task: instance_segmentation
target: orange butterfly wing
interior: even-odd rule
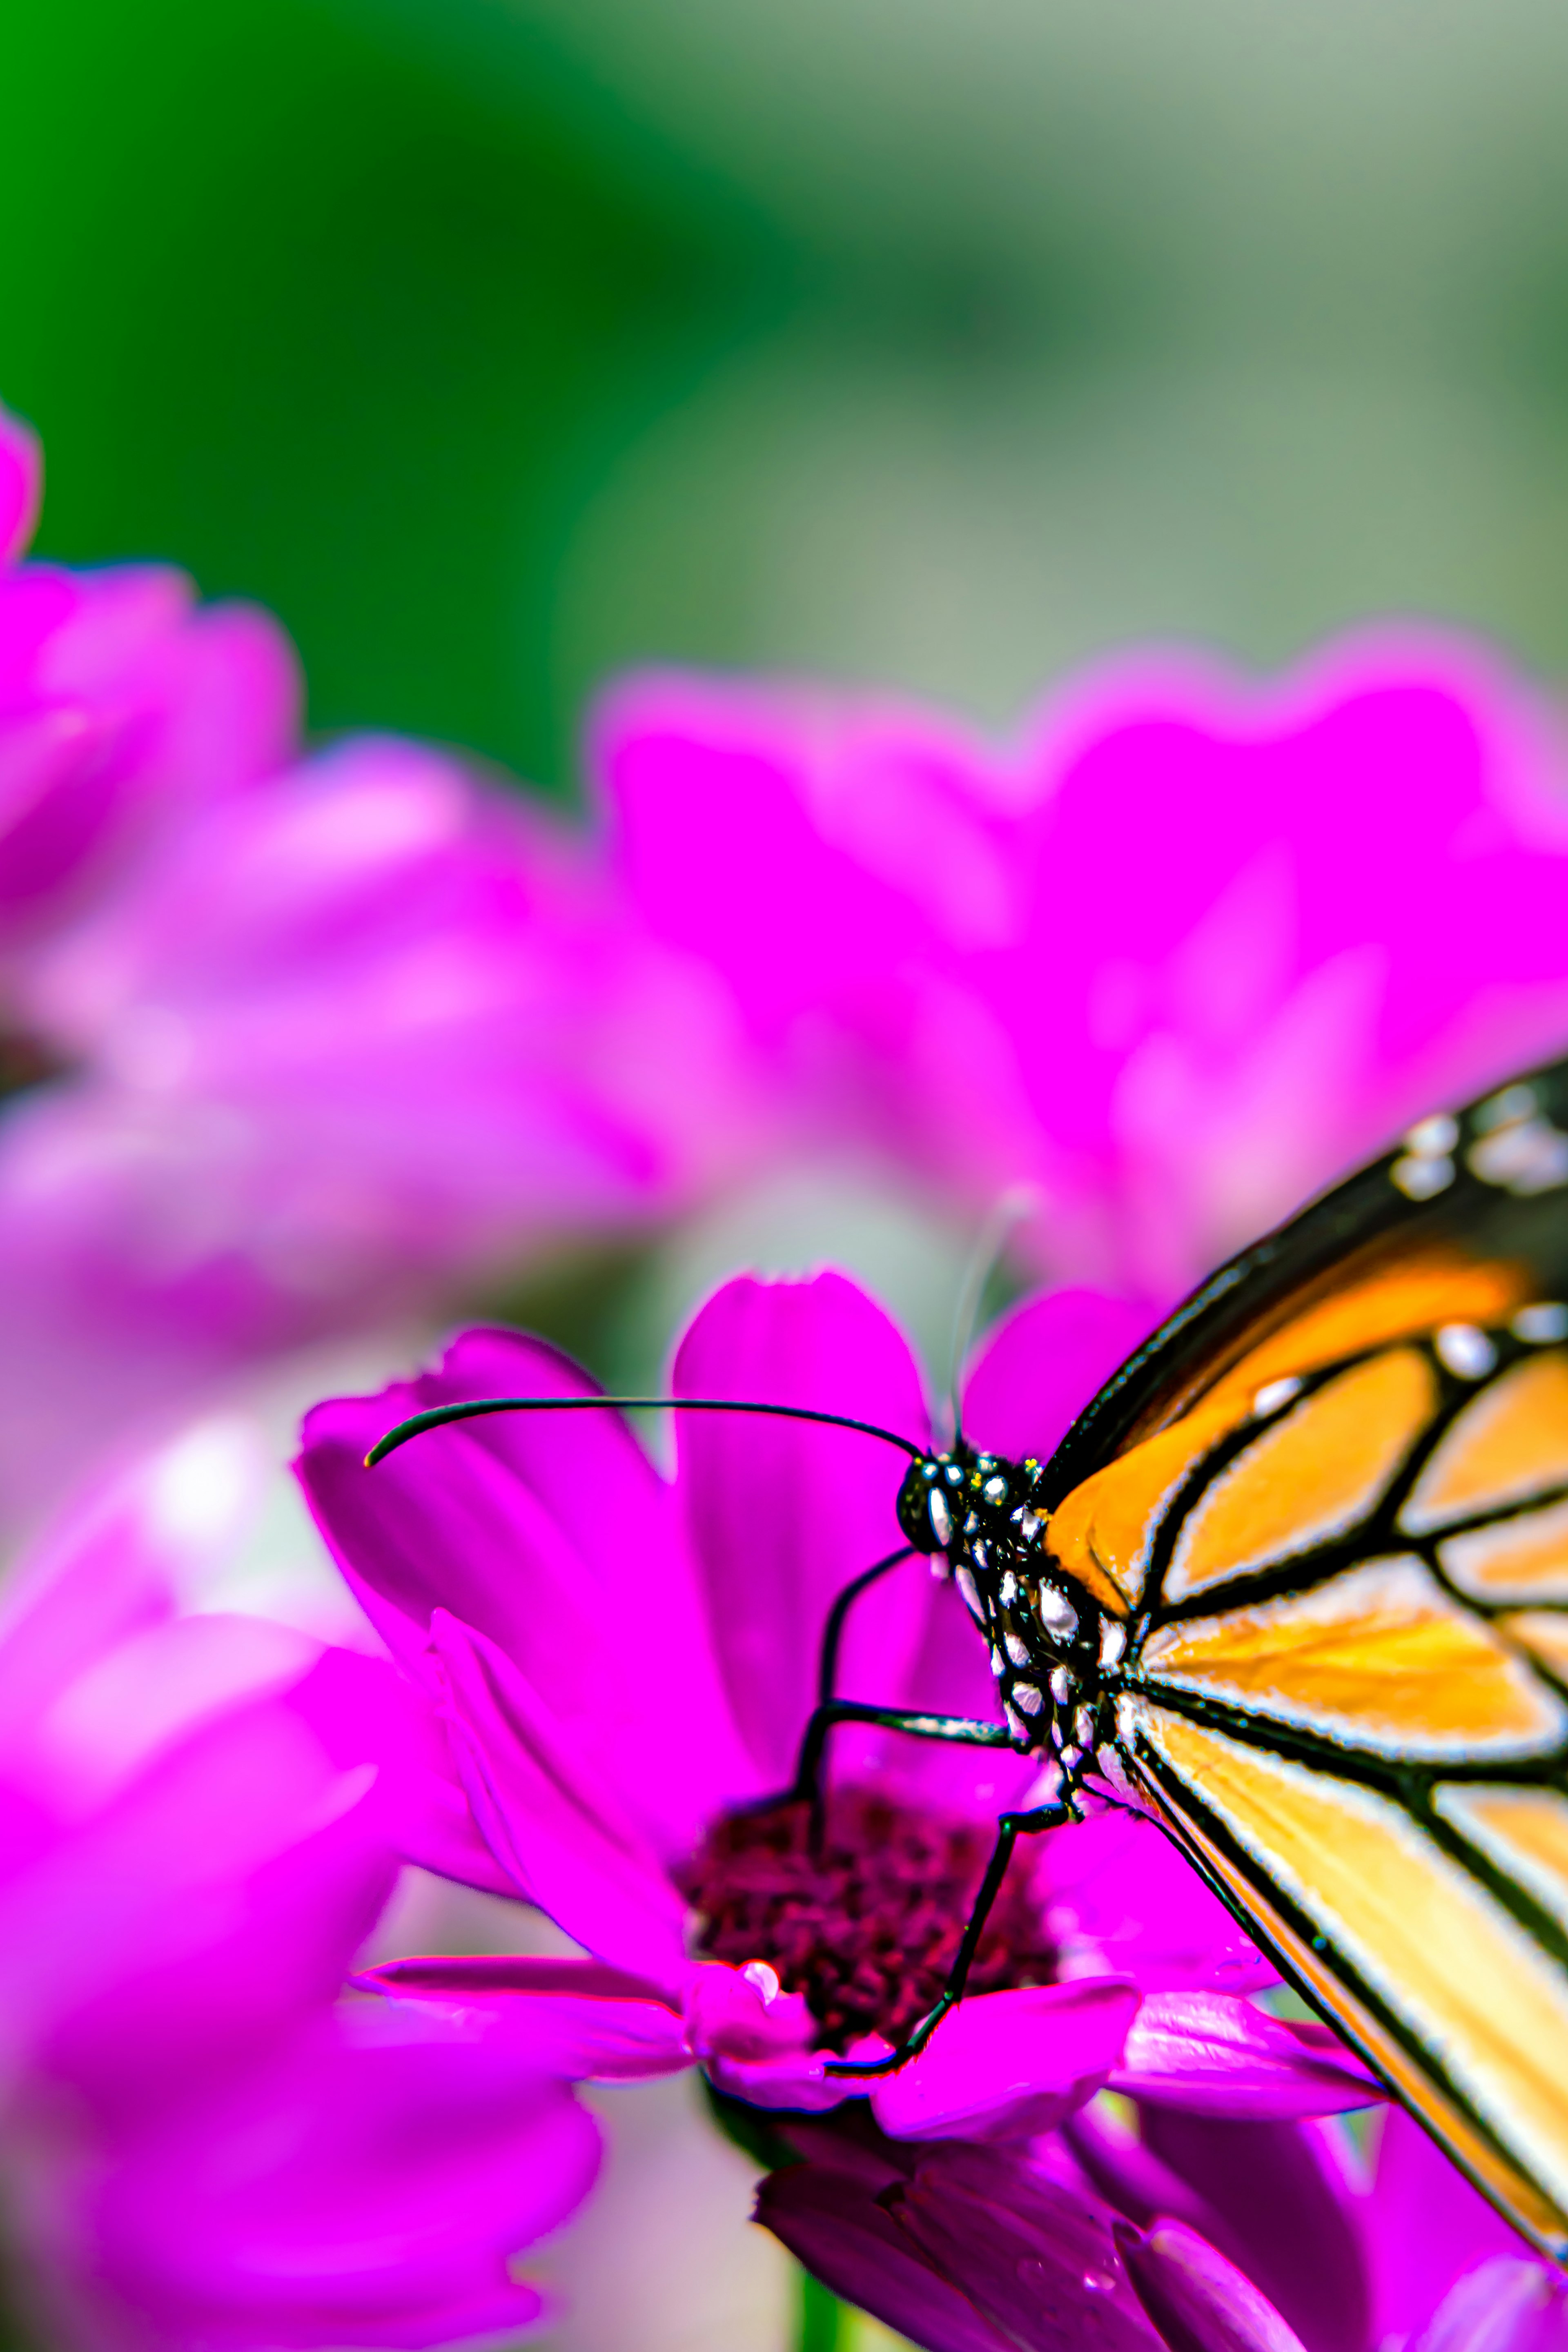
[[[1115,1738],[1123,1773],[1258,1939],[1515,2224],[1554,2257],[1568,2256],[1568,1064],[1535,1075],[1451,1119],[1438,1118],[1209,1283],[1094,1401],[1048,1467],[1056,1496],[1046,1540],[1059,1563],[1128,1622]]]

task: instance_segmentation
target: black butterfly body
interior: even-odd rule
[[[1045,1545],[1044,1467],[1034,1458],[1016,1465],[959,1442],[953,1448],[913,1464],[900,1490],[899,1522],[914,1549],[945,1559],[954,1583],[985,1642],[1013,1743],[1022,1753],[1039,1753],[1056,1766],[1055,1793],[1071,1792],[1094,1763],[1109,1706],[1121,1685],[1117,1666],[1126,1649],[1127,1628],[1078,1582],[1057,1569]]]

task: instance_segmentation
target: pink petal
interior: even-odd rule
[[[311,1726],[333,1750],[366,1705],[380,1717],[395,1719],[395,1730],[383,1774],[393,1835],[405,1861],[492,1895],[517,1895],[515,1878],[503,1869],[479,1828],[454,1759],[446,1725],[431,1695],[385,1660],[330,1651],[295,1700],[300,1706],[321,1695],[310,1710]]]
[[[1147,1991],[1194,1988],[1242,1993],[1279,1982],[1275,1971],[1163,1832],[1142,1816],[1108,1809],[1043,1840],[1044,1877],[1050,1891],[1047,1925],[1063,1957],[1063,1974],[1090,1975],[1114,1971],[1133,1976]]]
[[[1335,2352],[1371,2342],[1372,2293],[1363,2211],[1348,2190],[1342,2143],[1330,2125],[1221,2120],[1158,2105],[1139,2110],[1143,2149],[1176,2175],[1206,2211],[1194,2221],[1204,2235],[1252,2280],[1311,2352]]]
[[[566,2080],[637,2080],[682,2070],[693,2063],[683,2021],[652,1989],[595,1963],[506,1957],[454,1958],[401,1959],[366,1972],[354,1980],[361,1988],[384,1994],[418,2011],[450,2017],[470,2034],[529,2060],[539,2071]]]
[[[1183,2220],[1214,2242],[1234,2247],[1217,2213],[1175,2169],[1154,2156],[1125,2117],[1092,2105],[1069,2118],[1061,2134],[1062,2144],[1082,2177],[1102,2199],[1142,2227],[1162,2217]]]
[[[1115,1297],[1088,1289],[1061,1289],[1022,1302],[992,1330],[966,1375],[963,1397],[963,1428],[974,1443],[1014,1460],[1047,1458],[1079,1413],[1161,1318],[1159,1310],[1145,1302]]]
[[[873,2082],[871,2109],[881,2128],[896,2138],[984,2140],[1023,2138],[1051,2129],[1102,2087],[1120,2056],[1139,2004],[1138,1990],[1124,1979],[1110,1979],[983,1995],[963,2000],[939,2026],[924,2052],[896,2073]]]
[[[1465,2275],[1451,2289],[1416,2340],[1412,2352],[1562,2352],[1568,2340],[1568,2301],[1561,2272],[1540,2261],[1496,2255]]]
[[[1555,1048],[1568,1008],[1568,886],[1553,718],[1479,648],[1406,629],[1352,637],[1263,691],[1196,658],[1138,656],[1053,698],[1011,741],[988,744],[942,713],[678,677],[633,682],[601,719],[596,740],[633,893],[651,925],[724,973],[756,1038],[817,1119],[911,1164],[972,1215],[1023,1178],[1044,1196],[1035,1244],[1044,1262],[1158,1297],[1175,1292],[1418,1114]]]
[[[354,1767],[339,1762],[315,1736],[308,1717],[286,1694],[233,1708],[153,1759],[100,1811],[59,1837],[0,1894],[0,1993],[11,2060],[45,2067],[104,2115],[154,2114],[198,2083],[215,2084],[254,2061],[256,2052],[317,2013],[331,1997],[390,1892],[396,1864],[373,1753]]]
[[[590,733],[590,762],[616,817],[618,851],[638,902],[659,937],[712,958],[724,971],[755,1034],[771,1045],[784,1041],[802,1012],[884,982],[932,926],[950,917],[971,938],[1008,898],[1008,877],[966,792],[962,730],[950,730],[951,756],[929,714],[871,702],[847,710],[839,698],[806,689],[775,691],[674,675],[627,680],[601,704]]]
[[[680,1498],[731,1704],[764,1785],[785,1786],[816,1693],[818,1637],[833,1600],[852,1579],[901,1543],[894,1507],[907,1457],[872,1436],[756,1416],[691,1413],[677,1416]],[[922,1444],[929,1430],[918,1372],[905,1340],[883,1312],[846,1278],[827,1272],[807,1281],[735,1280],[700,1309],[680,1344],[672,1381],[676,1394],[797,1404],[868,1421]],[[856,1607],[842,1650],[839,1695],[897,1704],[927,1610],[930,1581],[916,1563],[893,1571]]]
[[[1166,2220],[1144,2236],[1124,2223],[1116,2227],[1116,2242],[1138,2296],[1172,2352],[1303,2352],[1299,2338],[1246,2275],[1202,2239],[1178,2222]]]
[[[882,2200],[915,2248],[958,2284],[1009,2345],[1038,2352],[1154,2352],[1154,2338],[1121,2270],[1109,2226],[1113,2217],[1079,2189],[1054,2179],[1018,2152],[952,2142],[925,2158],[909,2182],[888,2192]]]
[[[11,562],[24,551],[33,535],[42,495],[42,452],[37,436],[20,418],[0,410],[0,562]]]
[[[563,1727],[494,1644],[440,1612],[432,1625],[432,1654],[445,1690],[447,1725],[454,1756],[478,1823],[519,1894],[535,1902],[570,1935],[602,1958],[666,1990],[681,1988],[689,1973],[684,1945],[685,1906],[662,1870],[658,1855],[645,1841],[624,1792],[605,1778],[590,1726],[586,1738]]]
[[[144,2315],[149,2338],[181,2352],[211,2347],[429,2344],[473,2327],[516,2327],[539,2313],[538,2293],[510,2281],[508,2260],[569,2213],[589,2189],[599,2161],[597,2130],[567,2092],[503,2050],[467,2045],[440,2020],[423,2027],[364,2003],[233,2092],[121,2146],[118,2165],[88,2203],[76,2229],[91,2251],[91,2272],[122,2305]]]
[[[755,1963],[749,1971],[710,1961],[697,1969],[686,1993],[686,2008],[692,2049],[704,2060],[720,2052],[737,2059],[762,2059],[802,2053],[808,2048],[816,2028],[804,1996],[782,1992],[773,1970]]]
[[[921,2253],[863,2182],[839,2168],[808,2163],[791,2166],[766,2178],[759,2188],[755,2220],[772,2231],[808,2271],[841,2297],[931,2352],[1002,2352],[1010,2341],[984,2320],[958,2286]]]
[[[1373,2277],[1376,2340],[1416,2336],[1451,2289],[1466,2274],[1501,2257],[1523,2258],[1531,2250],[1404,2109],[1391,2105],[1383,2117],[1364,2236]]]
[[[1039,1776],[1038,1763],[1008,1750],[964,1748],[889,1731],[837,1735],[840,1770],[887,1784],[890,1791],[949,1815],[970,1815],[990,1829],[1001,1812],[1022,1806]],[[987,1651],[953,1584],[946,1582],[926,1586],[924,1633],[909,1669],[900,1704],[994,1723],[1002,1720]],[[1026,1868],[1037,1859],[1038,1843],[1031,1839],[1020,1855],[1018,1868]],[[894,1574],[921,1573],[914,1563]]]
[[[515,1574],[519,1542],[554,1543],[556,1580],[608,1594],[630,1549],[640,1555],[667,1549],[661,1482],[620,1415],[612,1410],[495,1415],[430,1432],[366,1472],[363,1459],[372,1444],[400,1421],[428,1408],[483,1396],[584,1396],[595,1384],[556,1349],[518,1333],[480,1328],[459,1335],[434,1369],[371,1397],[337,1400],[316,1406],[305,1420],[298,1473],[323,1532],[395,1651],[412,1660],[422,1650],[434,1608],[445,1608],[519,1656],[525,1655],[533,1610]],[[573,1633],[585,1612],[585,1593],[573,1609]]]
[[[688,2042],[720,2091],[763,2107],[823,2112],[853,2095],[853,2084],[826,2074],[827,2054],[811,2047],[816,2026],[803,1996],[782,1993],[773,1971],[761,1965],[740,1971],[721,1963],[707,1963],[695,1972],[686,1995]]]
[[[37,1549],[7,1595],[0,1652],[0,1757],[13,1774],[37,1754],[37,1724],[65,1690],[95,1661],[110,1655],[124,1640],[168,1622],[176,1607],[173,1563],[144,1524],[139,1498],[118,1494],[76,1513]]]
[[[0,1490],[9,1507],[47,1491],[69,1469],[68,1437],[153,1415],[238,1360],[348,1327],[423,1315],[437,1298],[511,1269],[547,1235],[668,1213],[710,1163],[703,1129],[728,1097],[714,1026],[696,1000],[721,992],[700,975],[670,974],[669,961],[630,923],[587,850],[552,828],[513,796],[478,788],[455,761],[385,741],[361,742],[267,777],[260,789],[227,790],[256,776],[237,757],[216,779],[203,763],[226,728],[207,707],[185,732],[201,773],[200,809],[185,797],[127,887],[106,890],[81,920],[29,961],[12,1017],[38,1025],[79,1075],[13,1106],[0,1154],[0,1286],[11,1343],[0,1357]],[[91,596],[62,575],[0,574],[0,670],[37,687],[10,628],[23,590],[53,592],[46,650]],[[164,633],[208,635],[186,617],[189,597],[142,583]],[[52,836],[57,852],[102,828],[81,810]],[[683,1079],[693,1060],[705,1066],[700,1110],[689,1108]],[[212,686],[213,705],[244,707],[246,698]],[[137,796],[148,780],[124,780],[142,842]],[[142,709],[127,712],[127,739],[142,741]],[[16,859],[0,859],[0,903]]]
[[[705,2071],[719,2092],[763,2109],[801,2113],[826,2113],[840,2105],[855,2093],[843,2080],[827,2074],[825,2056],[805,2053],[784,2053],[773,2058],[735,2058],[719,2050],[705,2063]]]
[[[563,1720],[597,1747],[603,1769],[670,1861],[686,1856],[719,1807],[757,1792],[755,1778],[729,1717],[697,1588],[669,1494],[619,1413],[597,1410],[489,1416],[424,1434],[367,1472],[362,1459],[374,1439],[412,1412],[479,1395],[580,1396],[595,1392],[585,1375],[553,1349],[505,1330],[474,1329],[452,1344],[437,1370],[374,1397],[320,1405],[307,1419],[298,1472],[330,1546],[395,1654],[413,1664],[423,1651],[433,1610],[446,1609],[497,1645]]]
[[[1193,2113],[1266,2120],[1287,2120],[1381,2104],[1388,2095],[1324,2025],[1275,2020],[1237,1998],[1199,1991],[1152,1993],[1145,1999],[1127,2040],[1121,2063],[1110,2076],[1110,2086],[1130,2095]]]

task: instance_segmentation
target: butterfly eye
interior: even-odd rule
[[[927,1514],[931,1532],[939,1548],[945,1549],[951,1540],[952,1533],[952,1519],[946,1496],[940,1487],[932,1487],[928,1498]]]

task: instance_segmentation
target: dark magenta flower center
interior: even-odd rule
[[[849,1786],[829,1795],[820,1849],[813,1852],[809,1806],[798,1801],[732,1815],[719,1821],[690,1866],[684,1888],[702,1922],[701,1949],[738,1968],[761,1959],[773,1967],[785,1990],[803,1994],[820,2028],[818,2044],[840,2053],[872,2031],[896,2044],[932,2005],[945,1983],[993,1844],[990,1828],[903,1804],[869,1788]],[[992,1912],[968,1980],[973,1993],[1052,1981],[1056,1970],[1025,1852],[1020,1850]]]

